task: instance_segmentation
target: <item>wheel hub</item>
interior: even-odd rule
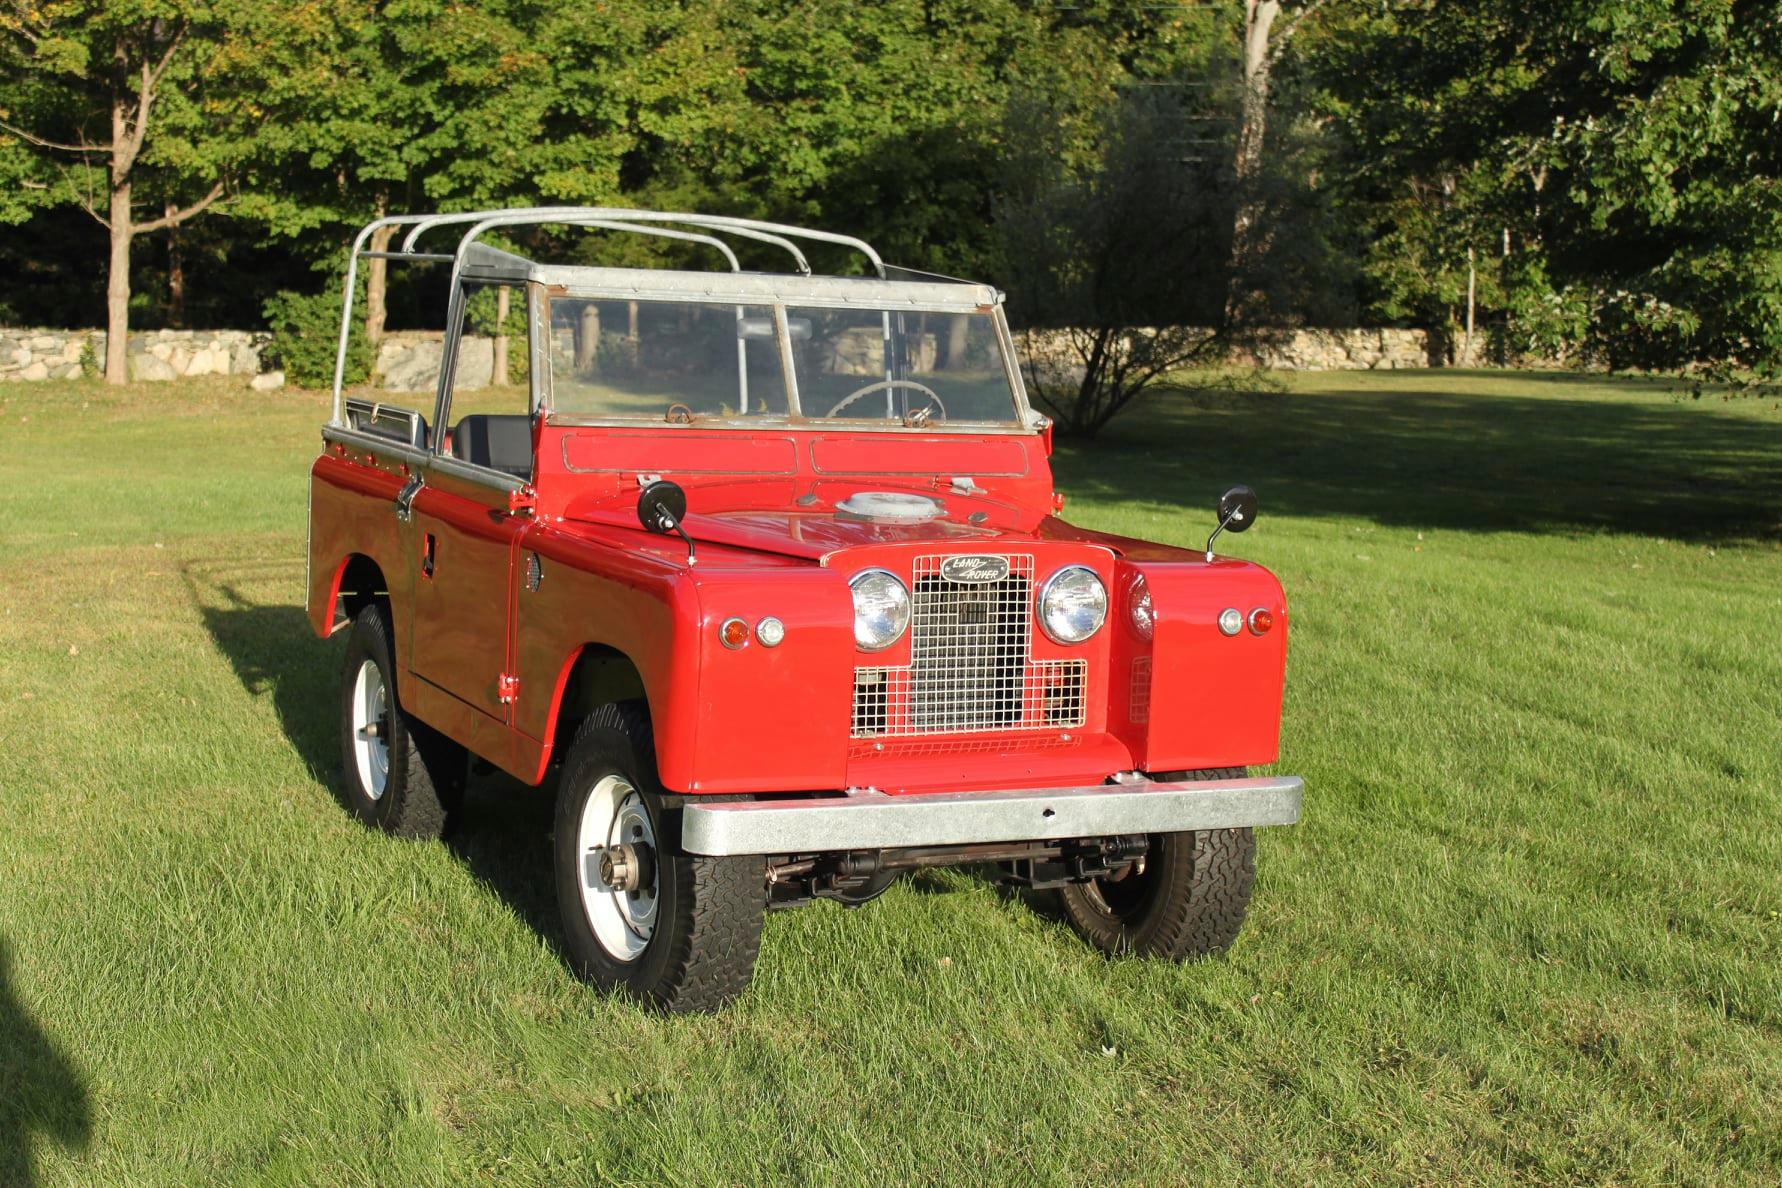
[[[598,877],[602,883],[613,891],[634,893],[654,884],[654,855],[649,844],[641,841],[635,843],[622,843],[595,851]]]
[[[653,826],[642,796],[624,777],[614,774],[599,779],[583,804],[578,833],[578,846],[582,859],[580,890],[583,909],[599,944],[614,959],[626,963],[639,959],[653,936],[658,908],[658,874]]]

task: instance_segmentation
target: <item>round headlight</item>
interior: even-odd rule
[[[1068,644],[1082,642],[1095,633],[1105,621],[1108,603],[1107,590],[1093,571],[1083,566],[1067,566],[1051,576],[1041,589],[1038,605],[1040,622],[1047,635],[1056,642]]]
[[[854,630],[857,647],[867,651],[879,651],[891,646],[902,636],[909,624],[911,610],[908,590],[899,579],[885,570],[869,569],[854,576],[850,581],[855,615]]]
[[[1142,573],[1137,573],[1128,587],[1128,606],[1131,624],[1135,634],[1142,640],[1149,641],[1153,638],[1155,618],[1153,602],[1147,581]]]

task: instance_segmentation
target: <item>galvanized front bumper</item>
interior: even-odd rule
[[[872,791],[819,799],[691,804],[682,810],[682,847],[689,852],[710,855],[821,853],[829,851],[1062,839],[1292,824],[1298,821],[1303,785],[1300,777],[1280,776],[1204,781],[1144,782],[1083,787],[892,796]]]

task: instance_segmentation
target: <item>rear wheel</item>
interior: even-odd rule
[[[1082,936],[1103,951],[1182,960],[1224,952],[1241,929],[1253,888],[1255,842],[1252,828],[1152,834],[1148,852],[1117,876],[1097,878],[1066,886],[1057,893],[1063,914]],[[1241,778],[1246,770],[1233,768],[1159,774],[1158,780],[1180,780]]]
[[[663,790],[657,778],[650,722],[642,702],[623,702],[600,707],[580,726],[563,767],[557,799],[554,848],[560,916],[572,965],[579,976],[602,989],[628,992],[664,1010],[683,1012],[713,1010],[746,989],[755,965],[766,906],[765,865],[762,857],[712,857],[681,853],[673,811],[677,799]]]
[[[464,749],[404,712],[397,698],[388,610],[380,604],[364,608],[354,619],[344,667],[340,714],[343,761],[342,791],[347,807],[363,822],[396,835],[415,838],[436,838],[444,832],[461,795],[468,761]]]

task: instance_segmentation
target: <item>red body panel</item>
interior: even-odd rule
[[[410,524],[399,522],[392,504],[408,470],[365,449],[330,447],[312,471],[310,617],[319,634],[333,629],[340,576],[352,556],[370,557],[386,577],[396,622],[400,695],[407,709],[525,781],[544,779],[571,675],[579,662],[622,655],[635,670],[651,709],[660,775],[668,789],[699,793],[828,791],[870,785],[892,793],[1095,784],[1127,768],[1154,771],[1264,764],[1276,758],[1287,614],[1279,583],[1260,566],[1082,530],[1057,519],[1044,435],[581,427],[544,423],[536,428],[535,508],[510,514],[505,490],[427,468]],[[1087,662],[1081,727],[851,739],[855,668],[908,664],[909,638],[871,656],[856,650],[848,578],[879,565],[907,577],[917,554],[992,553],[1033,557],[1036,583],[1067,563],[1094,568],[1111,594],[1107,625],[1083,644],[1063,646],[1032,630],[1031,660]],[[679,538],[644,533],[634,514],[640,480],[658,476],[679,482],[688,492],[687,529],[699,544],[696,566]],[[918,524],[869,523],[838,514],[834,504],[861,490],[904,490],[940,500],[944,517]],[[718,627],[732,616],[754,625],[770,614],[785,623],[784,643],[725,648]],[[1223,636],[1215,623],[1224,608],[1270,610],[1275,626],[1265,635]],[[1131,628],[1128,594],[1138,573],[1149,583],[1157,620],[1149,641]],[[537,589],[525,576],[535,554]],[[433,573],[424,571],[430,535]]]
[[[505,629],[510,620],[515,548],[526,521],[506,513],[503,493],[448,475],[431,476],[414,501],[411,531],[414,537],[413,628],[410,666],[416,675],[483,713],[505,721],[509,715],[497,689],[501,675],[510,672],[510,633]]]

